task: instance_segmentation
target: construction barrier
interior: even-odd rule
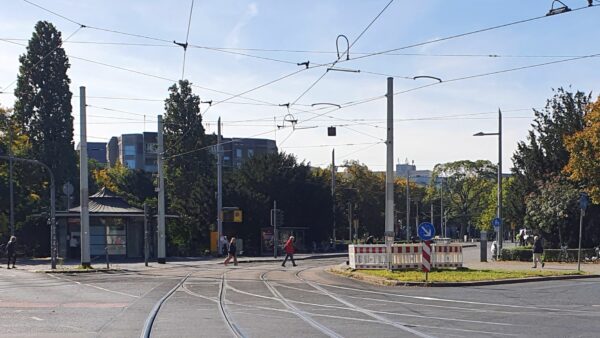
[[[349,245],[349,264],[354,269],[388,269],[388,259],[390,260],[392,269],[420,269],[422,266],[422,243],[416,243],[414,244],[394,244],[391,248],[391,255],[388,255],[386,245],[380,244],[369,244]],[[463,261],[462,248],[462,244],[433,244],[431,255],[431,268],[452,267],[462,267]]]

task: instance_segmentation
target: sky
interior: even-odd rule
[[[355,159],[376,171],[385,171],[386,104],[387,77],[394,76],[394,157],[396,163],[414,162],[418,169],[431,169],[435,164],[468,159],[498,161],[498,137],[473,137],[474,132],[498,132],[498,109],[503,110],[503,171],[508,173],[518,141],[525,141],[533,119],[533,108],[542,109],[555,88],[563,87],[591,93],[595,99],[600,91],[600,57],[569,59],[600,53],[596,38],[600,22],[600,0],[595,6],[438,42],[442,38],[546,15],[553,1],[490,0],[482,1],[408,1],[360,0],[251,1],[239,0],[206,1],[192,0],[71,1],[61,0],[3,0],[0,18],[0,106],[11,108],[19,58],[37,20],[51,21],[62,33],[65,51],[69,55],[75,141],[79,143],[79,86],[87,87],[87,133],[89,142],[106,142],[111,136],[157,130],[157,115],[164,114],[164,101],[172,84],[183,77],[194,84],[193,92],[213,105],[202,104],[201,109],[207,133],[216,132],[217,118],[222,118],[224,137],[254,137],[275,139],[279,149],[315,166],[325,167],[331,163],[331,152],[335,148],[336,164]],[[332,68],[350,71],[326,71],[337,58],[336,39],[343,34],[351,45],[347,61],[345,38],[338,38],[340,61]],[[544,63],[552,64],[461,80],[452,80]],[[588,6],[585,0],[563,0],[570,9]],[[183,67],[184,49],[171,41],[185,42],[189,24],[188,46]],[[416,44],[420,46],[374,55],[368,55]],[[336,126],[337,136],[326,136],[329,126]],[[426,78],[413,79],[416,75],[441,78],[442,82]],[[310,61],[310,68],[296,64]]]

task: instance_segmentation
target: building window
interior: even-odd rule
[[[158,144],[156,143],[145,143],[145,152],[148,153],[157,153],[158,148]]]
[[[133,145],[125,145],[124,148],[124,155],[136,155],[135,146]]]
[[[137,168],[136,167],[136,161],[134,160],[125,160],[125,164],[128,168],[133,169]]]
[[[241,158],[242,156],[242,149],[236,149],[236,158]]]
[[[254,150],[253,149],[248,149],[247,152],[248,159],[249,158],[253,157],[254,154]]]

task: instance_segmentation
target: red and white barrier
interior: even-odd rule
[[[396,244],[391,247],[391,254],[388,255],[386,246],[382,244],[362,244],[349,246],[349,264],[354,269],[388,269],[388,259],[390,260],[392,269],[418,269],[423,267],[423,246],[419,243],[417,244]],[[462,267],[463,262],[462,247],[460,244],[432,244],[429,250],[430,264],[429,268],[450,267]]]
[[[422,246],[423,250],[422,257],[422,270],[425,272],[430,272],[431,268],[431,241],[424,241]]]

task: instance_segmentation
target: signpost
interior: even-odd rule
[[[418,236],[423,240],[422,253],[422,269],[425,274],[425,280],[428,281],[428,273],[431,269],[431,240],[435,235],[435,227],[431,223],[425,222],[419,225],[418,230]]]
[[[501,240],[502,242],[503,238],[502,234],[500,234],[500,229],[502,222],[502,220],[498,217],[497,217],[492,220],[492,225],[494,229],[494,230],[497,234],[497,238],[498,244],[496,251],[496,258],[495,256],[496,261],[498,261],[500,252],[502,245]]]
[[[581,191],[579,200],[580,212],[580,219],[579,236],[578,257],[578,271],[580,271],[581,251],[582,232],[583,218],[585,216],[585,212],[589,203],[589,199],[588,195],[584,192],[582,192]]]

